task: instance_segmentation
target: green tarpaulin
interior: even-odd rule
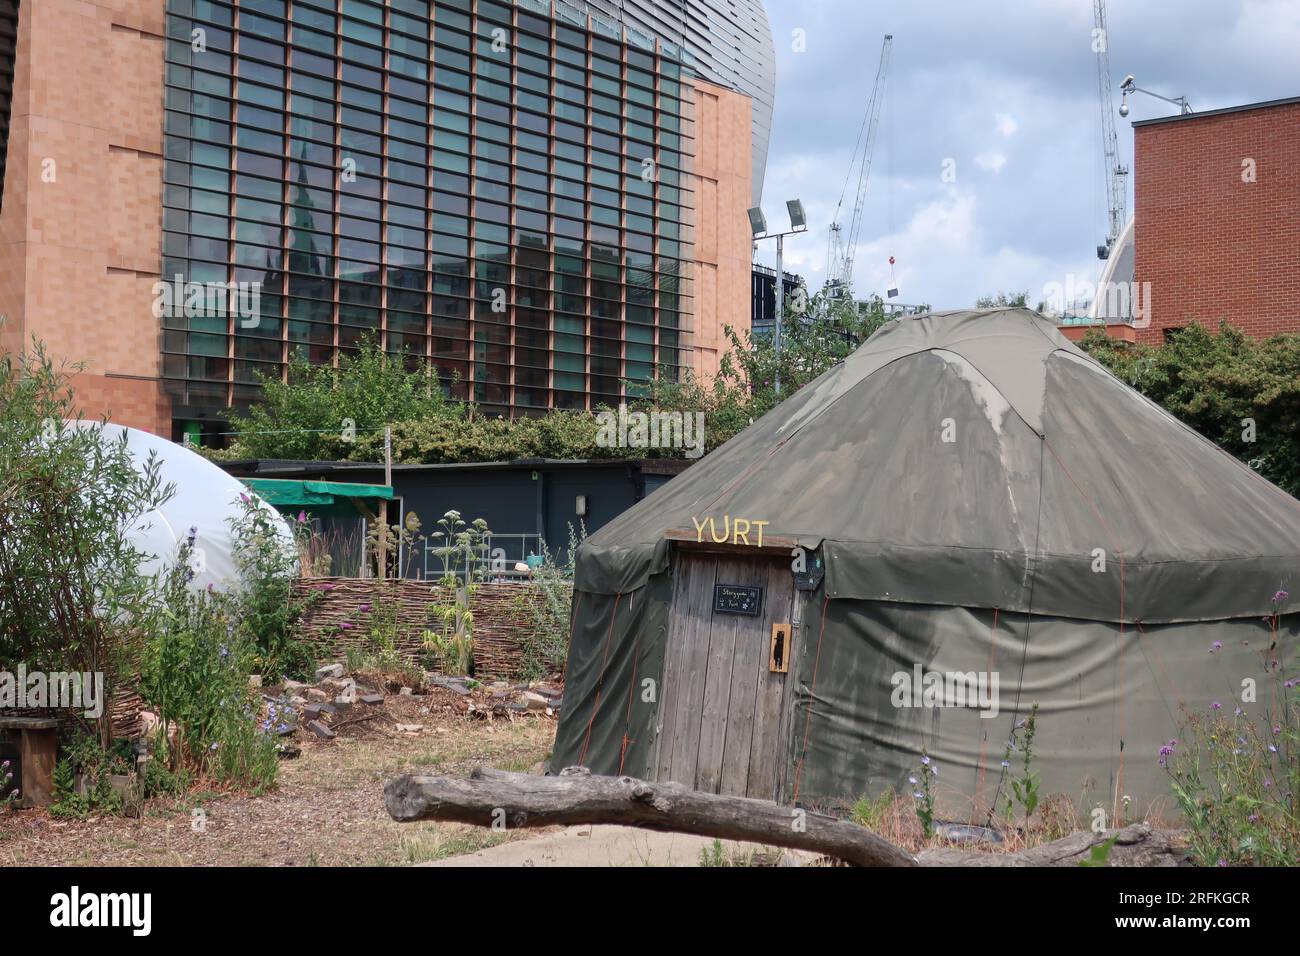
[[[940,802],[952,816],[975,817],[1009,792],[1002,756],[1018,722],[1039,705],[1035,760],[1045,793],[1067,794],[1082,812],[1099,805],[1113,815],[1128,798],[1132,815],[1169,808],[1169,787],[1158,754],[1190,713],[1210,714],[1216,704],[1266,727],[1276,677],[1295,677],[1300,615],[1281,593],[1300,587],[1300,503],[1124,384],[1029,309],[933,313],[890,323],[851,356],[592,536],[578,549],[570,665],[551,769],[581,763],[600,773],[654,774],[666,699],[699,722],[751,720],[752,696],[732,669],[731,697],[744,690],[744,708],[697,689],[726,687],[732,647],[767,638],[705,611],[689,624],[725,634],[722,651],[703,658],[691,701],[663,684],[689,582],[681,580],[681,536],[709,518],[763,521],[768,539],[787,538],[824,561],[825,575],[801,595],[790,669],[792,700],[777,747],[786,767],[782,795],[808,805],[845,804],[887,788],[910,792],[922,749],[941,767]],[[921,677],[931,673],[997,677],[997,707],[948,706],[921,698]],[[717,786],[701,745],[700,776],[679,783]],[[899,702],[899,684],[917,689],[916,699]]]
[[[242,482],[268,503],[276,507],[311,506],[326,506],[344,502],[348,499],[393,499],[394,495],[391,486],[324,481],[246,478]]]

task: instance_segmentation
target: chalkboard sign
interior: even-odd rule
[[[723,613],[756,616],[761,612],[764,588],[734,585],[716,584],[715,588],[713,609],[715,613]]]

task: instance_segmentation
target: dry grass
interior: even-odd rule
[[[1079,812],[1073,800],[1064,794],[1055,794],[1045,797],[1035,812],[1026,831],[1021,818],[1010,822],[1003,816],[994,813],[991,824],[1002,836],[1002,843],[985,842],[966,844],[970,850],[994,853],[1014,853],[1058,840],[1085,827],[1087,822],[1080,819]],[[926,838],[916,810],[916,801],[910,794],[888,791],[871,800],[862,799],[852,808],[851,817],[888,841],[912,853],[926,849],[953,845],[952,841],[936,836]],[[986,814],[972,814],[969,818],[983,824]],[[1155,823],[1160,822],[1152,817],[1137,817]]]
[[[282,763],[277,789],[261,797],[193,793],[182,800],[150,801],[142,819],[107,816],[61,822],[35,810],[0,814],[0,867],[46,865],[103,866],[166,865],[400,865],[471,852],[530,832],[503,833],[457,824],[426,822],[399,824],[387,817],[381,795],[387,779],[402,772],[466,774],[477,765],[529,770],[550,753],[556,724],[544,718],[486,722],[440,713],[420,713],[420,698],[403,698],[403,705],[413,712],[395,715],[398,721],[424,724],[420,735],[397,734],[379,720],[351,726],[333,742],[320,742],[300,732],[301,757]],[[192,826],[194,809],[205,815],[201,831]]]

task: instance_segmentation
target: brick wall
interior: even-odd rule
[[[152,288],[161,267],[163,0],[42,0],[21,5],[10,143],[0,227],[0,313],[7,318],[0,330],[0,348],[14,351],[39,336],[55,359],[87,364],[75,381],[77,403],[88,417],[109,416],[113,421],[170,437],[171,410],[160,384],[159,321],[151,314]]]
[[[1258,338],[1283,332],[1300,332],[1300,104],[1300,100],[1205,116],[1195,115],[1135,126],[1135,280],[1150,283],[1151,326],[1138,330],[1138,341],[1154,344],[1164,341],[1166,329],[1184,326],[1194,320],[1215,328],[1224,319]],[[1245,160],[1253,160],[1254,182],[1243,180]]]
[[[752,237],[747,212],[752,190],[751,136],[752,108],[750,97],[695,79],[696,134],[694,164],[694,224],[695,246],[694,313],[691,317],[692,368],[701,381],[714,377],[727,347],[722,327],[729,324],[739,332],[749,329],[751,314],[751,267]]]

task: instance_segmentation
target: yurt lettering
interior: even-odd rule
[[[709,539],[714,543],[730,543],[734,545],[744,544],[759,548],[763,547],[763,529],[771,521],[740,518],[732,519],[730,515],[722,515],[720,523],[711,516],[701,520],[693,516],[691,520],[695,527],[697,544],[704,541],[705,530],[707,526]],[[756,538],[752,543],[749,537],[751,530],[756,534]],[[716,532],[720,525],[721,535]]]

